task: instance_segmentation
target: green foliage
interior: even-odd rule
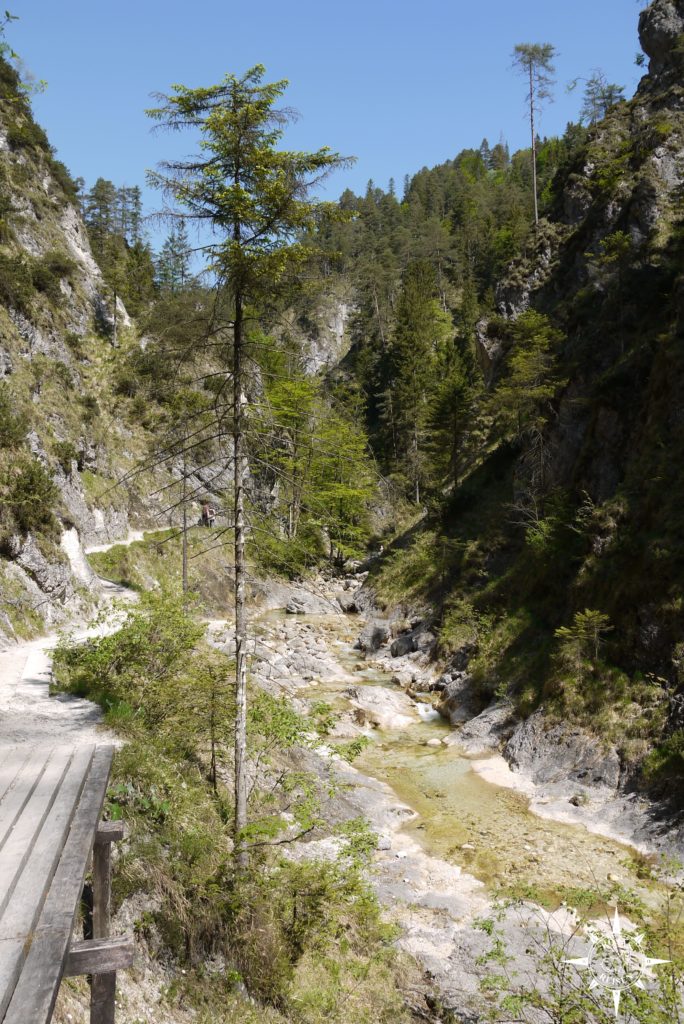
[[[54,303],[58,303],[62,296],[60,284],[63,278],[69,280],[76,266],[75,262],[63,253],[57,250],[51,250],[40,259],[35,261],[32,270],[32,276],[34,287]]]
[[[336,745],[335,752],[350,764],[358,758],[365,748],[372,742],[370,738],[366,736],[361,736],[345,743]]]
[[[332,557],[345,557],[361,553],[369,532],[368,508],[374,493],[374,481],[368,457],[366,436],[344,409],[333,403],[320,383],[286,366],[287,353],[277,349],[262,337],[260,359],[265,375],[262,409],[251,425],[257,472],[267,481],[274,496],[268,521],[275,529],[262,533],[251,542],[257,562],[265,568],[293,577],[317,562],[329,546]]]
[[[647,756],[644,763],[644,775],[647,782],[661,785],[665,783],[680,782],[684,775],[684,730],[678,728],[652,751]]]
[[[608,615],[596,610],[587,609],[575,613],[572,625],[559,627],[555,631],[555,636],[559,641],[559,658],[574,674],[579,686],[583,682],[587,665],[592,671],[598,667],[600,650],[606,635],[612,628]]]
[[[348,821],[336,829],[342,845],[339,862],[293,861],[278,856],[279,847],[270,845],[292,825],[305,832],[317,821],[315,787],[297,767],[299,745],[310,742],[310,723],[297,716],[288,702],[257,690],[250,700],[250,747],[256,774],[252,798],[254,811],[247,838],[254,850],[250,867],[236,872],[231,853],[226,788],[232,773],[232,754],[228,739],[234,713],[232,686],[226,686],[227,658],[201,647],[202,626],[195,623],[176,596],[160,593],[143,595],[139,606],[125,608],[120,632],[79,644],[63,639],[55,655],[57,684],[101,701],[109,723],[128,739],[117,754],[107,802],[108,816],[127,820],[128,841],[116,868],[114,892],[117,902],[138,891],[150,893],[157,908],[138,924],[142,938],[151,925],[187,980],[166,994],[169,1006],[183,1000],[203,1011],[212,1006],[210,1020],[229,1022],[236,995],[229,990],[240,980],[259,1007],[258,1019],[303,1024],[393,1024],[411,1019],[403,1005],[393,944],[394,929],[386,925],[362,873],[376,841],[364,821]],[[197,967],[217,955],[233,966],[229,976],[214,977]]]
[[[29,311],[34,292],[34,285],[31,262],[25,255],[16,255],[0,251],[0,302],[20,312],[25,313]]]
[[[33,531],[50,535],[56,530],[54,511],[59,495],[57,488],[49,474],[37,459],[27,454],[22,454],[12,458],[9,462],[0,462],[0,543],[5,546],[10,535],[15,532],[25,535]]]
[[[581,117],[582,121],[591,125],[603,119],[611,108],[624,99],[624,87],[609,83],[605,75],[600,69],[596,69],[586,81],[585,86],[581,111]]]
[[[16,399],[9,385],[4,382],[0,384],[0,449],[16,448],[24,441],[28,430],[28,418],[23,411],[18,411]]]
[[[234,295],[258,306],[260,300],[270,301],[314,255],[314,249],[300,240],[303,232],[314,228],[319,210],[332,210],[332,206],[310,199],[309,184],[319,180],[345,160],[325,147],[311,154],[277,149],[289,116],[274,109],[286,87],[286,82],[263,83],[265,68],[258,64],[239,77],[228,73],[218,85],[195,89],[174,85],[172,95],[161,97],[163,105],[148,111],[150,118],[170,129],[197,129],[202,138],[200,155],[185,161],[167,162],[160,171],[148,172],[148,182],[193,216],[199,211],[202,219],[220,230],[221,239],[209,247],[210,258]]]
[[[99,695],[102,702],[124,700],[150,723],[159,721],[174,704],[168,699],[172,680],[179,681],[189,666],[191,656],[205,630],[188,617],[182,597],[169,592],[142,594],[138,603],[134,607],[126,609],[121,627],[114,633],[88,641],[82,645],[72,645],[68,638],[59,645],[55,653],[56,674],[74,692]]]
[[[138,186],[118,187],[108,179],[98,178],[92,188],[79,197],[82,211],[94,255],[111,290],[124,301],[128,311],[134,315],[146,312],[156,293],[154,257],[151,248],[144,238],[141,190]]]
[[[72,471],[74,462],[78,462],[79,452],[73,443],[69,441],[58,441],[54,443],[53,448],[59,464],[66,475],[70,475]]]
[[[563,339],[561,332],[554,327],[547,316],[531,309],[520,315],[516,320],[501,326],[510,337],[510,349],[499,381],[491,397],[492,412],[500,418],[506,430],[519,437],[528,432],[538,432],[542,430],[547,419],[551,400],[562,383],[555,370],[558,349]]]

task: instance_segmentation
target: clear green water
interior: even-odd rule
[[[578,890],[613,890],[619,898],[622,887],[636,890],[649,903],[655,898],[653,883],[636,876],[643,873],[643,859],[634,850],[618,842],[589,833],[585,828],[541,819],[529,810],[527,797],[483,780],[472,768],[471,760],[456,746],[426,747],[427,740],[451,734],[451,728],[441,717],[429,715],[431,719],[399,731],[374,730],[374,741],[354,763],[361,771],[388,784],[400,799],[419,814],[405,827],[428,853],[456,864],[497,890],[520,892],[553,905],[563,898],[578,900]],[[338,662],[363,685],[381,686],[397,691],[389,675],[367,665],[352,647],[353,634],[346,619],[307,617],[301,621],[320,626],[320,634],[330,641]],[[349,679],[318,681],[297,694],[307,700],[324,700],[340,711],[351,706],[344,693],[350,684]]]

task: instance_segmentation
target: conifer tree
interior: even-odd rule
[[[528,82],[527,100],[529,112],[531,136],[533,183],[535,225],[539,222],[537,183],[537,134],[536,121],[542,102],[551,97],[551,89],[554,82],[555,69],[553,63],[556,51],[551,43],[535,44],[525,43],[515,45],[513,56],[514,66],[524,75]]]
[[[624,98],[624,88],[613,83],[609,83],[605,75],[601,70],[596,69],[586,81],[580,117],[582,121],[591,125],[604,118],[609,110]]]
[[[314,256],[314,248],[304,240],[304,233],[313,231],[321,204],[310,198],[310,189],[344,160],[326,147],[310,154],[278,149],[284,130],[293,115],[276,107],[287,82],[264,83],[265,68],[258,64],[241,76],[229,74],[217,85],[193,89],[177,84],[170,95],[160,95],[160,106],[147,113],[163,127],[176,131],[189,129],[200,134],[199,154],[187,160],[167,161],[149,175],[151,185],[158,188],[189,216],[213,231],[215,238],[207,243],[206,250],[227,315],[231,357],[228,369],[232,409],[235,629],[236,648],[235,789],[234,825],[236,858],[241,867],[248,863],[243,834],[247,821],[246,730],[247,710],[245,510],[246,460],[245,433],[247,424],[246,391],[249,359],[254,357],[248,335],[255,311],[273,301],[274,295],[291,287],[294,275]]]
[[[424,455],[429,407],[429,393],[434,382],[438,355],[452,331],[451,318],[443,310],[436,296],[435,272],[427,261],[422,260],[409,265],[405,274],[397,306],[396,325],[388,353],[388,379],[382,398],[382,415],[391,437],[398,466],[406,471],[415,503],[421,502],[421,489],[425,478]]]

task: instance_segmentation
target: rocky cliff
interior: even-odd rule
[[[126,488],[113,488],[113,480],[134,465],[146,446],[145,433],[129,404],[116,394],[115,369],[124,347],[138,344],[132,324],[121,302],[115,300],[94,260],[78,207],[75,185],[35,121],[14,69],[2,60],[0,66],[0,500],[0,642],[62,618],[88,600],[89,575],[84,569],[80,545],[97,544],[127,535],[129,524],[149,522],[153,505],[146,496],[144,483],[135,481]]]

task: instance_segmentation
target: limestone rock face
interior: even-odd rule
[[[650,58],[649,69],[651,73],[660,73],[670,68],[674,52],[684,31],[684,0],[657,0],[641,13],[639,20],[639,36],[643,50]]]
[[[598,739],[580,728],[562,723],[549,724],[542,711],[537,711],[516,729],[504,749],[504,755],[512,766],[529,774],[535,783],[576,783],[590,787],[604,787],[617,791],[621,773],[620,761],[616,750],[610,746],[604,747]]]
[[[29,534],[23,541],[17,537],[11,541],[12,554],[16,563],[37,585],[45,596],[50,600],[65,606],[75,596],[70,568],[68,564],[63,563],[49,562],[40,550],[33,537]]]

